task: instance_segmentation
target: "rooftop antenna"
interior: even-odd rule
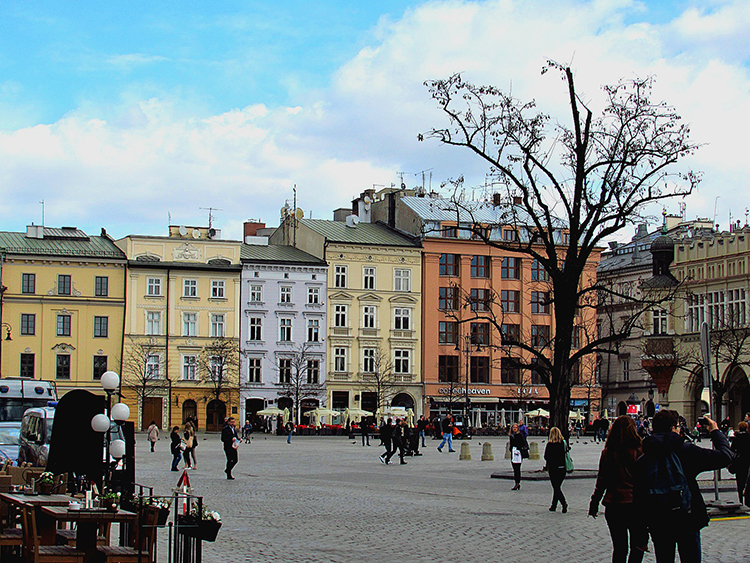
[[[294,210],[292,215],[293,227],[293,247],[297,248],[296,247],[296,239],[298,218],[297,217],[297,188],[296,183],[293,186],[293,208]]]
[[[168,225],[171,225],[172,224],[171,217],[171,213],[172,212],[168,211]]]
[[[720,198],[720,196],[716,196],[715,201],[715,206],[714,210],[713,223],[716,224],[716,220],[717,210],[718,201]]]
[[[201,207],[200,209],[209,211],[208,218],[208,228],[210,229],[212,228],[213,212],[214,211],[223,211],[223,209],[214,208],[210,207],[206,208],[205,207]]]
[[[748,217],[750,214],[750,208],[746,208],[745,211],[745,217],[746,219],[745,226],[748,226]]]
[[[400,184],[400,189],[406,189],[406,185],[404,182],[404,174],[405,176],[406,172],[396,172],[397,176],[399,176],[401,181]]]
[[[39,202],[41,205],[41,224],[43,228],[45,224],[45,214],[44,203],[44,199],[43,199]]]

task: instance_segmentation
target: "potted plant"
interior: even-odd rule
[[[172,499],[151,497],[144,498],[144,505],[146,505],[148,509],[156,511],[158,513],[157,520],[157,526],[162,526],[166,525],[169,516]]]
[[[43,495],[50,495],[52,490],[54,486],[54,474],[51,472],[42,472],[37,482],[38,486],[38,492]]]
[[[115,512],[117,511],[120,499],[120,493],[108,490],[106,490],[101,494],[99,498],[101,506],[108,510]]]
[[[204,504],[200,511],[197,503],[192,506],[190,513],[178,515],[178,528],[181,533],[204,541],[214,542],[222,525],[221,516],[217,512],[209,510]]]

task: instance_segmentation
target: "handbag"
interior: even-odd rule
[[[574,466],[572,458],[570,454],[570,446],[564,441],[565,447],[565,465],[566,473],[572,473],[574,470]]]

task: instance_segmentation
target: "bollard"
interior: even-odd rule
[[[481,459],[483,461],[493,461],[494,459],[490,442],[484,442],[483,447]]]
[[[460,453],[459,460],[471,460],[470,447],[469,443],[467,441],[463,441],[461,444],[461,448]]]
[[[530,442],[529,445],[529,459],[534,460],[539,460],[540,458],[539,447],[537,442]]]

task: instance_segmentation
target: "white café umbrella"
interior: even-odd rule
[[[336,416],[342,414],[337,411],[322,407],[318,408],[308,412],[319,420],[324,416],[331,417]]]
[[[528,417],[541,417],[548,418],[550,415],[550,413],[543,409],[539,408],[532,411],[529,411],[527,414]]]
[[[507,424],[506,417],[506,411],[503,407],[500,411],[500,426],[504,428]]]
[[[257,412],[256,414],[262,416],[277,416],[284,413],[283,412],[282,410],[276,407],[269,407]]]
[[[289,422],[290,416],[290,412],[289,410],[286,406],[283,411],[282,417],[282,421],[283,425],[285,425]]]
[[[414,426],[414,417],[415,417],[413,409],[410,408],[406,410],[407,424],[410,428]]]
[[[579,412],[581,411],[569,411],[569,420],[580,421],[578,422],[583,421],[585,417]]]

